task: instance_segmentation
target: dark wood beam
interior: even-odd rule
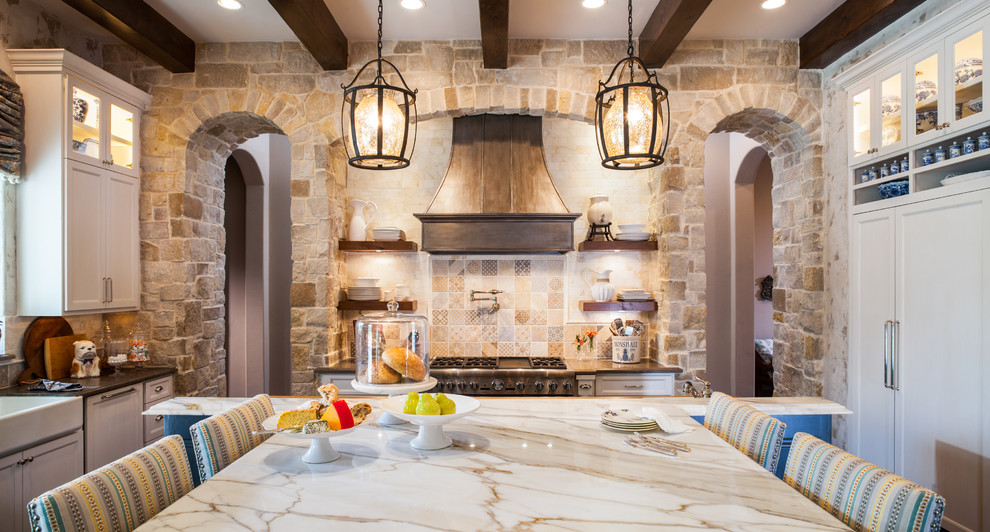
[[[324,0],[268,0],[294,33],[322,67],[326,70],[347,70],[348,46],[347,39],[331,13]]]
[[[924,0],[847,0],[801,37],[799,43],[800,69],[820,69],[827,66],[910,11],[924,2]]]
[[[163,16],[146,4],[144,0],[62,0],[68,5],[79,11],[124,41],[152,59],[173,73],[193,72],[195,64],[195,42],[173,25]]]
[[[710,4],[712,0],[661,0],[657,5],[639,37],[639,56],[649,68],[661,68],[669,58]]]
[[[483,67],[489,69],[506,69],[508,65],[508,26],[509,0],[478,0],[479,4],[483,57]]]

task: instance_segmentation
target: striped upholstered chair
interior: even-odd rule
[[[786,424],[742,402],[720,392],[715,392],[710,398],[703,425],[712,432],[738,449],[770,472],[775,472],[779,461]]]
[[[131,531],[153,517],[194,487],[187,454],[181,436],[173,435],[41,495],[28,503],[28,512],[32,531],[52,532],[105,530],[110,531]]]
[[[238,406],[194,424],[189,428],[201,482],[204,482],[234,461],[270,437],[270,435],[254,435],[251,431],[263,430],[262,421],[275,414],[269,395],[260,394]]]
[[[945,500],[935,493],[806,433],[795,434],[785,468],[783,480],[855,531],[883,531],[940,532]]]

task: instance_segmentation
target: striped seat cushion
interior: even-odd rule
[[[231,409],[208,418],[191,426],[190,431],[195,456],[200,475],[200,480],[204,482],[228,465],[267,439],[271,435],[254,435],[252,431],[263,430],[262,422],[275,414],[269,395],[261,394]]]
[[[147,521],[193,488],[191,472],[182,437],[172,435],[99,469],[45,493],[29,502],[28,510],[32,531],[130,531]]]
[[[780,456],[785,428],[785,423],[761,412],[752,407],[721,392],[715,392],[710,399],[705,416],[704,425],[709,430],[741,451],[770,472],[775,472]]]
[[[936,532],[940,531],[945,500],[935,493],[806,433],[797,433],[794,437],[785,468],[783,480],[855,531],[895,531]]]

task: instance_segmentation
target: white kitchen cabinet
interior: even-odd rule
[[[905,87],[904,62],[879,72],[850,89],[849,110],[852,128],[850,136],[849,154],[851,162],[858,164],[887,156],[906,147],[906,119],[907,109],[903,106]]]
[[[57,487],[78,477],[83,474],[83,431],[77,431],[73,433],[0,458],[0,515],[4,516],[3,530],[26,531],[30,528],[26,508],[28,502],[44,492]]]
[[[143,447],[145,439],[145,434],[142,415],[144,409],[143,392],[143,385],[139,383],[134,385],[119,388],[86,398],[84,406],[84,418],[86,438],[85,453],[85,471],[90,472]]]
[[[980,516],[990,508],[990,480],[984,473],[985,457],[990,456],[990,405],[990,190],[986,188],[854,216],[852,236],[850,331],[850,406],[852,410],[849,451],[936,491],[948,500],[944,527],[950,530],[979,530],[990,514]]]
[[[140,276],[138,193],[140,112],[151,96],[64,50],[7,50],[25,98],[25,179],[18,188],[17,209],[18,314],[26,315],[57,315],[113,310],[131,310],[139,308]]]
[[[674,396],[675,375],[671,373],[598,373],[595,378],[595,396]]]
[[[156,379],[147,381],[143,383],[143,400],[144,404],[143,411],[150,409],[154,405],[173,398],[173,376],[167,376]],[[150,445],[164,436],[164,415],[158,415],[156,416],[142,416],[144,446]]]

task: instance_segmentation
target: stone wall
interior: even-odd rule
[[[105,68],[153,94],[142,132],[142,238],[145,250],[143,307],[153,318],[156,348],[163,359],[180,368],[179,393],[221,393],[216,331],[222,328],[222,233],[217,224],[216,163],[242,138],[273,130],[287,134],[292,144],[293,359],[295,391],[307,392],[311,366],[341,353],[341,322],[335,306],[344,267],[335,243],[344,233],[344,164],[338,154],[328,158],[328,148],[338,139],[340,84],[350,82],[356,67],[372,57],[374,43],[353,43],[348,72],[322,72],[298,43],[244,43],[199,45],[195,74],[171,74],[124,47],[105,47]],[[783,394],[820,394],[823,263],[820,250],[822,229],[821,82],[817,72],[798,72],[796,42],[704,41],[683,43],[659,77],[672,92],[673,126],[668,164],[650,174],[649,223],[660,232],[662,251],[656,257],[649,285],[663,297],[653,325],[663,336],[664,360],[694,372],[705,368],[705,312],[703,158],[705,137],[714,131],[739,131],[760,141],[771,155],[774,171],[776,277],[781,280],[774,296],[779,390]],[[386,42],[387,56],[419,92],[418,105],[421,119],[488,112],[532,114],[591,122],[597,83],[625,53],[622,41],[512,40],[508,70],[483,70],[479,41]]]

